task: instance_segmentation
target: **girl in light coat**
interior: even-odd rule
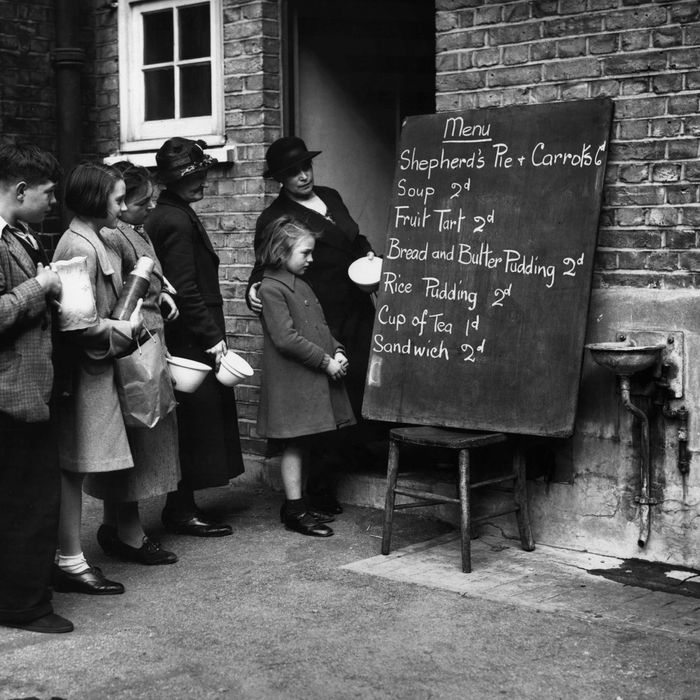
[[[100,569],[88,565],[83,553],[80,538],[82,507],[82,483],[86,474],[133,468],[133,462],[114,379],[114,358],[131,353],[143,324],[140,302],[127,322],[108,319],[122,288],[121,257],[100,235],[101,227],[115,228],[120,213],[124,211],[125,184],[118,170],[102,164],[84,164],[76,167],[68,176],[65,192],[65,203],[76,215],[57,245],[54,260],[69,260],[77,256],[85,256],[97,312],[97,324],[84,330],[66,331],[60,339],[67,359],[64,369],[62,395],[58,402],[59,460],[62,473],[61,507],[59,525],[59,553],[51,582],[55,590],[102,595],[124,593],[123,585],[105,578]]]

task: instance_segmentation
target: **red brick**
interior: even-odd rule
[[[630,230],[614,229],[601,229],[598,239],[598,245],[607,248],[623,248],[650,249],[661,248],[663,240],[663,234],[658,231],[647,229]]]
[[[605,34],[597,35],[588,37],[588,49],[591,54],[604,54],[616,52],[619,46],[619,34],[612,32],[606,32]]]
[[[685,250],[697,247],[697,235],[695,231],[686,229],[681,230],[677,229],[673,229],[665,232],[666,242],[666,246],[670,249],[683,249]],[[679,255],[679,267],[682,269],[698,269],[700,262],[700,251],[695,251],[692,253],[686,253]],[[688,266],[691,260],[694,261],[692,267]]]
[[[525,67],[521,67],[505,69],[494,69],[487,71],[487,83],[489,87],[493,87],[517,85],[527,84],[541,82],[541,71],[539,67],[535,66],[529,66]]]
[[[652,169],[652,181],[657,182],[678,182],[681,178],[681,164],[672,164],[664,163],[660,164],[654,165]]]
[[[689,184],[681,184],[677,185],[666,185],[665,188],[667,202],[670,204],[690,204],[698,202],[698,190],[696,186]]]
[[[684,139],[686,140],[669,141],[667,145],[667,156],[669,160],[678,160],[696,158],[699,156],[698,149],[699,143],[697,139]]]
[[[672,207],[661,207],[650,209],[648,215],[648,225],[660,227],[671,227],[677,225],[679,222],[679,214],[678,210]]]
[[[700,5],[694,0],[688,0],[690,1],[685,1],[670,3],[669,8],[671,22],[677,22],[683,24],[700,20]]]
[[[617,225],[624,227],[637,227],[646,223],[645,210],[642,208],[636,208],[628,207],[626,208],[620,208],[615,210],[615,221]]]
[[[651,35],[649,31],[645,30],[641,30],[639,31],[628,31],[620,33],[620,46],[623,51],[637,51],[650,48],[651,40]]]
[[[660,26],[666,23],[667,19],[666,9],[662,7],[655,7],[638,8],[616,12],[610,12],[605,15],[605,22],[607,30],[628,29],[638,27],[647,27]]]
[[[677,96],[668,97],[667,108],[669,114],[686,114],[695,115],[698,111],[699,100],[697,95],[681,95]]]
[[[682,45],[682,27],[678,26],[672,26],[670,27],[665,27],[652,31],[651,35],[652,39],[652,44],[654,47],[665,48]]]

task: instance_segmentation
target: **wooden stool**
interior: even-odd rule
[[[508,438],[502,433],[471,432],[428,427],[391,428],[387,474],[387,483],[381,553],[389,554],[394,510],[448,503],[460,504],[461,514],[461,536],[462,570],[466,573],[471,572],[471,554],[470,539],[472,523],[515,512],[522,548],[527,551],[535,550],[528,513],[524,460],[518,449],[514,449],[512,471],[506,475],[470,484],[470,449],[506,442]],[[416,489],[397,486],[400,444],[457,450],[459,457],[459,498],[452,498]],[[505,509],[479,518],[471,518],[470,490],[501,483],[512,480],[513,505]],[[395,504],[396,494],[410,497],[420,502]]]

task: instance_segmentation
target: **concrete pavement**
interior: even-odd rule
[[[201,698],[458,698],[617,699],[700,698],[698,599],[634,588],[589,575],[574,554],[540,546],[534,553],[523,553],[513,542],[492,534],[474,542],[474,573],[459,574],[457,542],[449,525],[397,513],[392,555],[378,558],[382,511],[351,506],[334,522],[335,536],[327,539],[309,538],[283,530],[278,519],[280,496],[265,486],[235,485],[207,492],[200,503],[234,525],[234,537],[206,540],[164,534],[158,519],[161,503],[157,498],[142,508],[147,529],[181,557],[177,565],[147,567],[108,560],[95,543],[100,504],[88,499],[84,540],[87,557],[128,589],[123,596],[101,597],[56,593],[55,609],[73,621],[77,630],[65,636],[41,635],[0,628],[0,698],[122,699]]]

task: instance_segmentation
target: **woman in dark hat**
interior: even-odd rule
[[[369,241],[362,235],[337,191],[330,187],[315,186],[312,161],[321,151],[308,151],[303,140],[297,137],[283,137],[272,143],[266,153],[267,168],[262,177],[275,179],[282,186],[279,195],[262,213],[257,221],[254,245],[257,253],[263,241],[262,233],[268,223],[283,216],[291,216],[309,229],[319,234],[314,251],[314,261],[305,276],[320,302],[332,335],[344,345],[348,353],[349,367],[345,382],[354,413],[360,418],[374,316],[374,307],[369,295],[358,288],[349,278],[347,272],[349,265],[358,258],[373,254]],[[339,458],[337,454],[320,456],[313,462],[307,488],[310,505],[321,511],[336,513],[343,512],[334,495],[333,474],[337,473]],[[262,279],[263,269],[256,264],[249,279],[246,297],[249,308],[259,314],[262,307],[257,296],[257,285]],[[353,431],[351,449],[343,451],[343,460],[347,462],[360,448],[361,424]],[[319,464],[319,458],[336,463],[328,465]]]
[[[218,275],[219,259],[199,218],[190,205],[203,199],[208,170],[217,161],[204,153],[204,142],[175,137],[166,141],[156,153],[157,175],[165,187],[145,224],[145,229],[152,240],[165,275],[176,289],[180,316],[166,327],[166,343],[171,354],[206,363],[216,370],[227,348],[223,307]],[[164,526],[169,532],[206,537],[230,535],[233,529],[227,524],[212,522],[199,511],[194,500],[194,490],[225,485],[244,470],[241,451],[234,391],[217,382],[214,372],[210,372],[198,390],[191,394],[179,393],[177,414],[179,429],[179,447],[182,478],[176,491],[169,493],[162,516]]]

